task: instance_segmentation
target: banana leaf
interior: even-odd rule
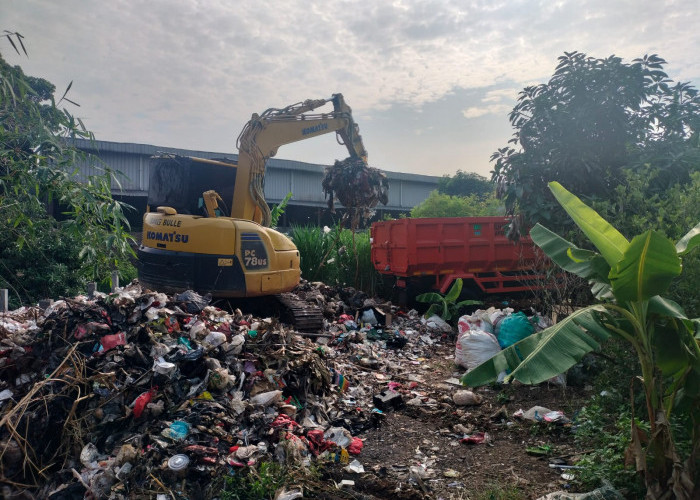
[[[568,191],[557,182],[550,182],[548,185],[556,199],[593,244],[611,267],[621,260],[624,252],[629,245],[628,240],[595,211],[586,205],[577,197]]]
[[[576,311],[556,325],[534,334],[508,347],[469,372],[461,378],[462,383],[471,387],[475,387],[495,382],[503,371],[511,370],[505,381],[515,379],[526,384],[536,384],[547,380],[564,372],[573,366],[586,354],[598,348],[602,342],[611,335],[602,324],[599,315],[605,313],[605,308],[598,304]]]
[[[459,297],[461,293],[463,285],[463,281],[461,278],[457,278],[454,282],[450,289],[444,298],[449,303],[454,303]]]
[[[700,244],[700,222],[684,236],[676,245],[676,249],[679,254],[685,254],[689,252],[694,248]]]
[[[566,271],[577,275],[585,279],[594,279],[598,281],[607,282],[610,267],[605,260],[597,253],[581,249],[540,224],[536,224],[530,231],[530,235],[534,243],[540,247],[551,260]]]
[[[614,294],[619,303],[634,301],[643,301],[665,292],[675,277],[681,274],[681,261],[672,242],[661,233],[654,231],[648,231],[635,237],[625,251],[622,258],[612,269],[610,273],[610,279]]]

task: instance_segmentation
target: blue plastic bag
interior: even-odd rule
[[[534,333],[534,327],[523,312],[518,312],[504,318],[499,324],[497,337],[500,347],[504,349],[512,345]]]

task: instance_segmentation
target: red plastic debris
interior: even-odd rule
[[[348,447],[347,449],[349,453],[355,455],[359,455],[361,452],[364,444],[362,440],[358,437],[354,437],[351,443]]]
[[[133,413],[135,418],[140,418],[147,404],[150,403],[157,390],[157,387],[153,387],[148,391],[141,394],[136,400],[134,404],[134,408]]]
[[[126,344],[126,336],[122,331],[116,334],[108,335],[103,336],[100,340],[100,347],[99,354],[104,353],[118,346]]]
[[[295,427],[301,426],[288,415],[284,414],[279,414],[273,422],[272,421],[271,427],[278,429],[292,430]]]
[[[213,447],[209,447],[201,445],[190,445],[186,447],[183,450],[191,452],[198,455],[205,455],[218,454],[218,449]]]
[[[330,441],[326,441],[324,437],[324,432],[321,430],[310,430],[307,434],[307,438],[310,450],[314,456],[318,456],[322,452],[327,450],[334,446],[334,443]]]
[[[462,439],[461,440],[460,442],[467,444],[481,444],[485,442],[487,438],[486,434],[483,432],[479,432],[472,435],[466,437]]]

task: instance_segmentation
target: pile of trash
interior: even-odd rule
[[[323,191],[328,198],[328,207],[334,214],[334,201],[336,196],[341,204],[352,212],[354,217],[366,220],[371,217],[373,208],[380,202],[385,205],[388,203],[388,181],[385,174],[378,169],[370,167],[360,158],[350,157],[342,161],[337,160],[332,167],[327,167],[322,182]]]
[[[0,316],[0,476],[4,482],[25,491],[26,498],[125,498],[140,494],[177,492],[179,498],[191,498],[211,487],[214,478],[267,461],[308,463],[317,456],[359,454],[363,443],[350,431],[377,424],[377,417],[359,415],[355,410],[349,419],[336,401],[348,384],[321,347],[272,319],[256,319],[237,310],[230,313],[209,305],[209,299],[190,291],[172,296],[144,290],[135,282],[116,293],[62,299],[44,310],[28,306]]]
[[[57,500],[88,498],[216,498],[225,477],[245,473],[265,462],[309,466],[312,462],[339,463],[345,475],[340,487],[353,487],[352,475],[363,474],[363,442],[383,424],[389,412],[400,410],[432,420],[444,418],[465,422],[472,408],[482,404],[483,396],[460,385],[458,371],[445,380],[435,380],[432,359],[451,359],[449,343],[454,342],[454,329],[437,316],[425,319],[417,311],[404,312],[352,289],[304,282],[294,291],[295,296],[319,307],[325,315],[323,332],[302,334],[273,318],[258,318],[238,310],[224,311],[193,291],[170,295],[145,290],[135,282],[114,293],[61,299],[46,308],[25,307],[0,316],[0,477],[6,495]],[[514,331],[526,330],[518,312],[493,308],[460,318],[456,364],[469,368],[475,366],[473,345],[464,342],[465,335],[489,335],[489,349],[494,350]],[[469,425],[457,423],[448,431],[457,446],[489,444],[490,434],[477,421]],[[420,487],[432,471],[428,460],[397,471],[396,479]],[[510,418],[563,424],[564,416],[541,406],[525,412],[515,412]],[[546,326],[546,318],[524,318],[533,330]]]
[[[522,311],[516,312],[511,308],[498,309],[493,306],[486,310],[479,309],[470,315],[460,317],[458,323],[458,335],[455,350],[454,360],[455,364],[464,368],[469,372],[501,351],[535,333],[543,330],[553,325],[551,319],[536,313],[528,316]],[[552,381],[561,385],[565,385],[565,377],[563,373]],[[504,377],[504,372],[500,378]]]

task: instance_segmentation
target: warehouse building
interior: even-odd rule
[[[136,210],[128,215],[134,230],[141,228],[141,216],[146,208],[151,157],[160,153],[172,153],[183,156],[191,156],[210,159],[225,159],[237,160],[238,154],[188,150],[143,144],[77,139],[73,142],[77,147],[98,157],[103,165],[80,164],[80,175],[84,177],[100,173],[101,165],[119,172],[119,185],[113,181],[112,190],[114,197],[134,206]],[[281,227],[297,224],[331,225],[341,217],[343,208],[339,206],[336,214],[330,213],[321,185],[325,166],[289,160],[271,158],[267,164],[265,184],[265,196],[270,206],[280,203],[288,193],[292,192],[292,197],[280,222]],[[386,206],[378,205],[373,221],[387,216],[397,217],[408,212],[427,197],[432,190],[436,189],[439,177],[386,171],[389,184],[389,201]]]

